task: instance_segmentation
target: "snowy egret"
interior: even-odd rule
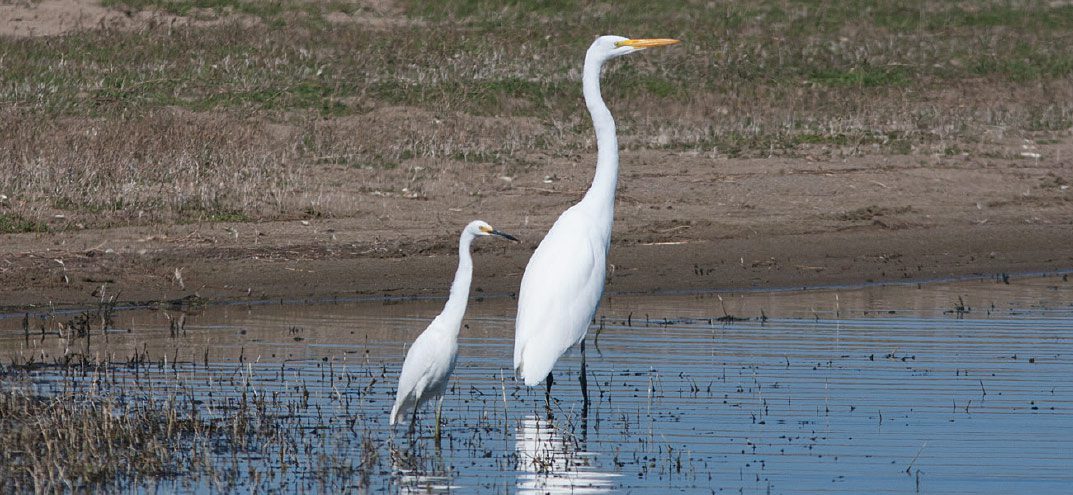
[[[437,397],[435,437],[439,439],[441,410],[444,390],[456,363],[458,346],[457,340],[467,303],[473,268],[470,246],[475,237],[496,236],[515,241],[515,237],[494,229],[484,221],[474,220],[463,229],[459,243],[459,262],[448,300],[443,311],[433,320],[408,350],[401,372],[395,402],[390,415],[390,424],[394,426],[398,422],[411,418],[411,429],[420,405]]]
[[[581,201],[561,214],[530,259],[523,276],[519,293],[514,354],[514,368],[527,386],[534,386],[547,378],[547,397],[550,405],[550,392],[553,381],[552,370],[559,357],[576,344],[581,343],[582,360],[581,381],[584,403],[588,404],[584,357],[584,338],[604,290],[607,256],[614,213],[614,203],[618,172],[618,149],[614,120],[600,93],[600,74],[603,64],[608,60],[648,48],[677,44],[677,39],[632,39],[616,36],[601,36],[590,46],[585,57],[582,81],[585,102],[592,119],[597,141],[598,155],[595,175],[591,186]]]

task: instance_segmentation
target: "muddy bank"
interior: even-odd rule
[[[626,292],[706,289],[787,288],[1073,269],[1073,194],[1064,185],[1070,169],[1067,163],[995,159],[980,164],[961,157],[938,158],[922,164],[919,157],[866,157],[835,161],[788,160],[719,160],[674,153],[624,152],[608,291]],[[591,157],[585,156],[520,173],[509,183],[474,198],[450,195],[452,181],[488,173],[474,168],[438,182],[423,199],[398,196],[358,197],[363,212],[351,217],[256,223],[217,223],[80,230],[3,236],[0,252],[0,305],[10,309],[93,304],[103,292],[129,302],[168,300],[192,296],[213,300],[297,299],[366,296],[445,296],[456,264],[457,229],[476,217],[523,238],[520,245],[483,238],[476,246],[475,294],[515,292],[529,255],[557,214],[579,198],[591,176]]]

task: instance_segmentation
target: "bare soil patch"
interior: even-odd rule
[[[801,5],[775,0],[733,4],[646,3],[644,8],[513,2],[409,1],[301,2],[138,0],[0,2],[0,281],[0,306],[86,305],[109,293],[134,302],[185,298],[246,299],[445,294],[453,268],[458,228],[477,217],[523,237],[522,246],[479,245],[478,284],[483,292],[514,292],[528,256],[559,213],[581,198],[593,174],[594,142],[579,90],[579,62],[595,28],[678,37],[686,44],[611,64],[604,73],[604,92],[619,124],[622,164],[609,291],[809,286],[1071,268],[1073,69],[1068,50],[1073,7],[1063,4],[887,2],[864,9],[840,1]]]
[[[1073,267],[1073,191],[1059,183],[1073,180],[1073,164],[1066,160],[991,159],[968,156],[863,156],[840,160],[714,159],[686,153],[624,151],[608,291],[770,288],[922,280],[935,278],[1068,269]],[[522,238],[522,244],[477,243],[477,293],[514,293],[529,255],[558,214],[579,198],[590,180],[594,155],[583,154],[575,158],[550,158],[503,181],[495,168],[458,164],[424,181],[421,195],[354,193],[354,215],[265,222],[218,222],[4,235],[0,250],[1,298],[7,307],[86,305],[98,300],[102,291],[135,302],[179,299],[192,296],[213,300],[261,300],[373,296],[445,295],[455,266],[458,230],[470,219],[481,218]],[[1072,156],[1067,143],[1045,147],[1048,156]]]
[[[106,29],[125,31],[137,31],[162,27],[192,26],[205,27],[237,22],[248,25],[256,22],[256,18],[235,14],[202,18],[173,15],[157,11],[134,11],[127,9],[110,9],[95,1],[65,0],[44,0],[40,1],[26,0],[27,1],[0,2],[0,36],[26,37],[62,35],[66,33],[85,30]]]

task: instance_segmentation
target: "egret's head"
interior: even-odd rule
[[[681,42],[675,39],[632,39],[619,36],[609,35],[598,37],[589,50],[604,59],[609,59],[618,57],[649,48],[672,45]]]
[[[466,229],[467,232],[475,236],[496,236],[513,241],[518,242],[518,239],[511,235],[497,230],[487,223],[480,220],[475,220],[468,225]]]

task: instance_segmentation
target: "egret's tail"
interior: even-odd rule
[[[515,378],[524,382],[526,377],[524,363],[519,361],[515,366]]]
[[[412,411],[412,406],[411,401],[407,400],[407,397],[398,397],[393,407],[389,419],[389,423],[392,427],[397,423],[404,423],[407,419],[407,411]]]
[[[389,417],[389,426],[393,426],[399,421],[398,412],[398,408],[399,404],[397,402],[393,407]]]
[[[529,356],[523,351],[515,368],[517,376],[523,380],[526,386],[532,387],[537,385],[543,381],[552,370],[557,359],[549,359],[545,356]]]

